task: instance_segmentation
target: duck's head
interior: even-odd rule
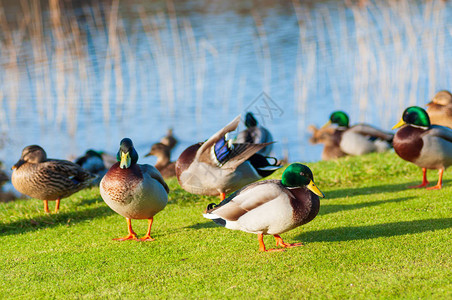
[[[253,113],[249,112],[248,111],[245,117],[245,125],[247,128],[254,127],[258,125],[258,122],[254,116]]]
[[[125,138],[121,140],[119,150],[117,154],[117,161],[120,162],[120,168],[123,169],[128,168],[132,165],[136,164],[138,160],[138,154],[136,151],[130,138]]]
[[[281,181],[283,185],[289,188],[303,187],[304,186],[320,197],[324,197],[324,195],[318,188],[314,183],[312,171],[305,165],[298,163],[294,163],[287,167],[282,176],[282,180]]]
[[[426,105],[428,105],[433,103],[436,104],[444,106],[452,104],[452,95],[449,91],[445,90],[442,90],[437,93],[429,104]]]
[[[402,119],[395,125],[394,125],[392,129],[395,129],[400,127],[406,124],[408,124],[415,127],[418,127],[426,129],[430,127],[430,121],[429,117],[427,113],[423,108],[416,106],[413,106],[406,108],[402,116]]]
[[[345,112],[341,111],[334,111],[330,116],[330,120],[321,128],[324,128],[332,124],[336,124],[340,127],[344,127],[348,128],[349,126],[349,118],[347,114]]]
[[[170,148],[166,145],[160,142],[158,143],[153,144],[149,152],[144,156],[147,157],[152,155],[157,156],[166,155],[167,157],[170,153]]]
[[[43,148],[37,145],[32,145],[25,147],[22,152],[20,160],[10,169],[14,170],[18,168],[25,163],[32,163],[36,164],[47,160],[47,156],[46,153]]]

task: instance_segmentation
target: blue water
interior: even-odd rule
[[[19,4],[3,3],[15,45],[8,44],[8,33],[1,31],[0,108],[0,126],[5,141],[0,158],[8,168],[19,158],[22,148],[30,144],[39,144],[45,148],[50,158],[69,158],[79,155],[89,148],[115,153],[123,136],[131,137],[142,157],[140,162],[155,163],[155,158],[143,158],[143,154],[172,127],[180,142],[173,153],[173,160],[189,145],[206,139],[236,116],[250,110],[255,112],[260,122],[271,131],[276,141],[274,155],[282,158],[284,148],[288,150],[290,161],[319,161],[322,146],[309,144],[307,126],[324,124],[333,110],[340,109],[349,112],[351,123],[366,122],[388,130],[399,119],[404,108],[409,105],[425,105],[437,90],[450,89],[452,44],[451,3],[439,1],[405,1],[371,2],[365,7],[349,7],[340,1],[304,1],[295,9],[292,1],[277,4],[251,1],[177,1],[173,12],[171,2],[121,1],[118,9],[116,26],[108,27],[115,8],[109,1],[84,1],[61,9],[60,20],[66,31],[61,36],[52,24],[51,11],[47,1],[40,1],[42,24],[35,20],[21,27],[25,9]],[[42,27],[44,39],[31,30],[36,22]],[[11,54],[17,51],[17,67],[11,67]],[[75,24],[81,35],[77,39],[68,24]],[[43,60],[35,58],[38,48],[46,54]]]

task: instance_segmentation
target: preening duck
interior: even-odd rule
[[[44,211],[48,213],[48,201],[56,201],[55,212],[58,212],[61,199],[67,197],[80,190],[88,186],[97,176],[92,174],[78,165],[69,161],[54,159],[47,159],[47,155],[43,148],[37,145],[31,145],[24,148],[20,159],[12,168],[13,171],[11,180],[14,187],[21,193],[44,201]]]
[[[130,138],[124,138],[120,143],[120,147],[117,156],[117,163],[112,166],[103,178],[100,184],[100,192],[103,199],[111,209],[126,218],[128,227],[128,234],[125,238],[114,239],[119,241],[130,240],[137,240],[137,234],[132,230],[131,219],[148,219],[148,230],[146,235],[139,240],[144,241],[150,241],[155,240],[150,236],[154,215],[164,209],[167,204],[169,188],[159,172],[155,167],[145,164],[137,164],[138,160],[138,155]]]
[[[294,163],[287,167],[282,176],[282,180],[266,180],[253,183],[248,185],[232,194],[218,205],[210,204],[203,216],[226,228],[257,234],[260,251],[277,251],[283,249],[266,249],[263,239],[263,235],[273,235],[276,240],[276,245],[286,248],[304,245],[300,243],[291,244],[285,243],[279,235],[313,220],[318,213],[320,205],[319,197],[325,197],[314,183],[312,171],[306,166],[298,163]]]
[[[400,128],[395,135],[393,143],[395,152],[403,159],[411,162],[422,168],[423,172],[423,179],[421,184],[412,188],[422,187],[426,187],[428,184],[426,173],[426,169],[435,169],[439,170],[439,177],[437,185],[427,189],[441,189],[442,185],[442,179],[444,170],[452,164],[452,128],[436,125],[431,125],[429,117],[426,111],[422,107],[413,106],[405,109],[401,120],[392,129]]]
[[[222,200],[225,198],[225,194],[236,190],[248,184],[271,174],[280,167],[277,163],[276,159],[271,163],[263,156],[255,153],[270,144],[268,143],[257,144],[251,143],[234,143],[226,138],[226,134],[236,129],[240,121],[240,115],[229,124],[209,138],[206,142],[195,144],[189,147],[181,154],[176,163],[176,175],[181,186],[185,190],[193,194],[212,195],[219,195]]]

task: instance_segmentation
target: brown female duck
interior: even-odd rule
[[[176,176],[175,166],[177,162],[171,162],[170,160],[171,148],[160,142],[152,145],[150,152],[144,156],[147,157],[152,155],[157,157],[157,161],[155,165],[154,165],[164,178],[170,178]]]
[[[445,126],[452,128],[452,94],[448,91],[444,90],[437,93],[432,100],[432,101],[427,104],[427,112],[429,116],[431,124]]]
[[[21,157],[17,163],[13,166],[12,181],[13,186],[20,192],[31,197],[43,200],[45,212],[49,212],[48,205],[48,201],[56,200],[55,213],[58,212],[60,200],[88,186],[88,185],[97,177],[76,164],[66,160],[48,159],[45,150],[37,145],[32,145],[24,148]]]

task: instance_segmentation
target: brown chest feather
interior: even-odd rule
[[[127,203],[131,201],[134,194],[135,188],[143,181],[143,176],[140,168],[136,164],[127,169],[121,169],[118,162],[116,164],[112,166],[105,176],[102,186],[103,190],[110,196],[111,200],[121,203]]]
[[[424,129],[414,127],[410,126],[406,126],[397,131],[393,141],[393,145],[394,149],[399,156],[403,159],[408,161],[413,162],[418,158],[422,149],[424,142],[423,144],[422,136],[425,131]]]
[[[289,190],[293,197],[291,197],[291,205],[293,209],[293,218],[295,223],[299,225],[305,224],[309,222],[315,218],[319,211],[320,205],[319,197],[306,188],[304,187]]]

